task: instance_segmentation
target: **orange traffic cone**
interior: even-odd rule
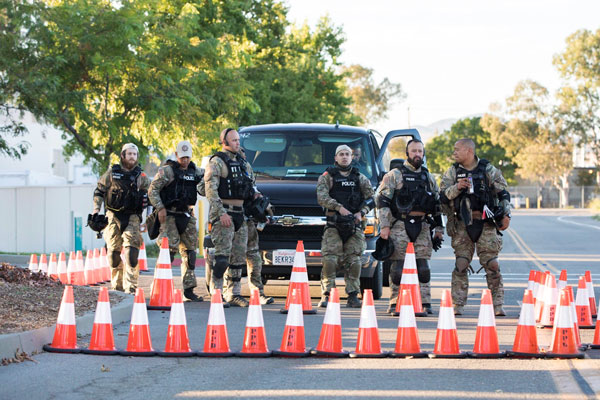
[[[590,310],[592,315],[592,319],[597,317],[597,308],[594,289],[591,273],[589,270],[585,271],[585,275],[587,288],[588,292],[590,306]]]
[[[146,253],[145,244],[143,240],[142,241],[141,245],[139,249],[138,261],[139,271],[142,272],[147,271],[149,270],[147,266],[147,257]]]
[[[114,355],[119,353],[115,347],[109,297],[108,290],[105,286],[100,289],[90,344],[88,348],[81,351],[87,354],[106,355]]]
[[[537,301],[537,295],[540,288],[540,282],[542,274],[543,274],[542,271],[536,270],[534,272],[534,281],[532,293],[533,297],[533,300],[534,308]],[[535,317],[535,311],[534,313],[534,319]]]
[[[579,328],[577,320],[577,316],[574,298],[573,291],[571,286],[566,286],[565,289],[567,290],[569,302],[569,309],[571,316],[571,321],[572,321],[575,334],[575,338],[578,348],[586,349],[588,345],[582,346]]]
[[[184,306],[182,300],[181,289],[176,289],[173,298],[173,302],[171,306],[169,324],[165,348],[164,352],[158,352],[158,355],[163,356],[171,356],[178,357],[193,356],[197,354],[192,351],[190,347]]]
[[[524,297],[513,346],[512,351],[507,352],[509,357],[529,357],[533,358],[545,356],[539,352],[535,322],[533,298],[533,294],[531,290],[525,290]]]
[[[394,313],[395,317],[399,315],[401,304],[400,297],[403,290],[410,290],[414,309],[415,316],[427,316],[427,313],[423,310],[421,298],[420,288],[417,271],[416,261],[413,242],[409,242],[407,246],[401,279],[399,295],[396,304],[396,308]]]
[[[586,281],[584,276],[579,276],[578,286],[576,300],[575,305],[576,309],[577,321],[579,328],[584,329],[593,329],[594,327],[592,320],[590,307],[589,306],[589,301]]]
[[[236,353],[237,356],[248,357],[267,357],[271,355],[271,351],[268,349],[261,304],[260,303],[260,294],[258,289],[254,288],[251,292],[250,302],[248,309],[247,319],[243,346],[241,352]]]
[[[38,268],[38,272],[42,272],[47,274],[48,270],[48,263],[46,254],[41,254],[40,258],[40,262]]]
[[[378,327],[373,297],[371,289],[365,289],[363,292],[363,302],[361,310],[357,343],[355,351],[350,353],[350,358],[378,358],[387,357],[388,353],[381,350],[381,345],[379,337]]]
[[[535,315],[536,321],[538,324],[541,319],[541,315],[543,310],[545,295],[547,289],[546,285],[547,277],[550,273],[549,271],[545,271],[540,274],[539,290],[538,290],[536,295],[534,305],[535,303]]]
[[[303,314],[316,314],[317,310],[312,308],[308,279],[303,241],[299,240],[297,244],[296,252],[294,258],[285,307],[280,310],[281,313],[287,313],[291,303],[293,290],[297,290],[302,306]]]
[[[32,272],[37,272],[39,267],[38,264],[38,259],[36,254],[32,254],[30,257],[30,259],[28,269]]]
[[[567,286],[567,271],[566,269],[562,269],[560,274],[558,284],[557,282],[557,287],[558,291],[562,290],[563,289]]]
[[[96,282],[94,272],[93,258],[93,254],[91,250],[88,250],[86,255],[84,267],[85,284],[95,286]]]
[[[169,310],[171,306],[173,290],[173,283],[168,241],[168,237],[163,237],[160,251],[155,270],[154,279],[152,285],[150,303],[149,301],[148,309],[153,310]]]
[[[59,279],[61,283],[66,284],[68,283],[68,271],[66,261],[65,254],[66,253],[62,252],[59,254],[59,258],[57,268],[58,279]]]
[[[548,273],[546,280],[547,284],[544,293],[543,307],[541,315],[540,322],[541,327],[549,328],[553,326],[555,315],[558,299],[558,291],[554,274]]]
[[[74,272],[72,284],[82,286],[86,284],[84,264],[82,252],[81,250],[77,250],[74,265]]]
[[[595,349],[600,349],[600,319],[596,321],[595,331],[594,334],[594,338],[592,344],[589,345],[590,348]]]
[[[156,355],[156,351],[153,349],[152,344],[149,325],[144,293],[143,288],[137,288],[134,301],[128,338],[128,344],[126,350],[118,352],[122,355],[133,356],[152,356]]]
[[[579,351],[577,346],[573,324],[569,307],[568,293],[566,289],[562,289],[560,295],[560,300],[556,315],[556,323],[554,327],[550,352],[546,352],[546,357],[553,358],[583,358],[584,354]]]
[[[58,268],[56,254],[51,252],[50,256],[50,260],[48,264],[48,266],[47,275],[51,278],[58,280]]]
[[[302,303],[299,291],[295,288],[291,294],[291,302],[289,305],[289,310],[286,321],[280,349],[273,351],[272,355],[287,357],[307,357],[310,353],[306,350],[303,317]]]
[[[209,314],[203,351],[197,353],[198,356],[221,357],[232,356],[235,354],[230,350],[227,332],[225,317],[220,289],[216,289],[214,294],[211,297],[211,304]]]
[[[528,280],[528,284],[527,289],[532,291],[534,290],[536,271],[534,270],[530,270]]]
[[[468,355],[475,358],[496,358],[505,357],[507,353],[499,351],[498,337],[496,327],[492,300],[491,291],[488,289],[483,289],[482,294],[478,322],[474,347],[473,352],[469,352]]]
[[[43,349],[50,352],[75,353],[79,353],[81,351],[77,346],[77,339],[75,313],[74,305],[73,286],[67,285],[64,290],[58,316],[54,335],[52,343],[49,345],[44,345]]]
[[[442,294],[440,306],[434,351],[429,356],[435,358],[462,358],[466,357],[466,353],[460,351],[454,314],[454,310],[450,291],[449,289],[445,289]]]
[[[402,290],[400,299],[401,305],[398,322],[398,326],[395,350],[389,355],[392,357],[427,357],[428,353],[421,350],[419,340],[415,316],[414,313],[414,307],[412,303],[411,292],[405,289],[406,290]]]
[[[102,268],[102,261],[100,257],[100,252],[98,248],[93,249],[93,254],[94,276],[94,280],[95,280],[97,284],[104,282],[104,274]]]
[[[342,339],[341,314],[340,309],[339,293],[337,288],[331,288],[328,304],[323,322],[319,340],[317,347],[311,350],[311,354],[314,355],[324,357],[347,357],[350,352],[343,350]]]
[[[103,246],[100,251],[100,259],[102,271],[102,280],[105,282],[110,282],[111,280],[111,275],[112,275],[110,266],[107,255],[106,249]]]

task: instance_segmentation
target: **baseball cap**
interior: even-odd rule
[[[177,155],[178,158],[187,157],[192,158],[192,146],[190,142],[188,141],[182,141],[178,143],[176,151]]]
[[[126,143],[122,146],[121,153],[122,153],[127,150],[132,149],[139,153],[138,146],[133,143]]]
[[[340,151],[344,151],[345,150],[351,153],[352,153],[352,151],[350,147],[344,144],[345,145],[341,145],[336,148],[335,154],[337,157],[337,155]]]

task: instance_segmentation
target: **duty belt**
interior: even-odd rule
[[[223,207],[228,210],[235,212],[243,212],[243,207],[241,206],[236,206],[227,204],[223,204]]]

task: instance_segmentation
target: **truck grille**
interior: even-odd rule
[[[320,241],[322,238],[324,226],[298,226],[290,227],[271,225],[267,225],[259,235],[261,241],[283,241],[290,240],[295,241],[299,240],[316,241]]]
[[[276,215],[284,215],[307,216],[324,216],[325,214],[323,208],[319,207],[293,207],[279,206],[275,206],[274,211]]]

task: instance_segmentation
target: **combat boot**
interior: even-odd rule
[[[390,303],[387,308],[386,312],[391,314],[395,313],[396,305],[398,304],[394,303]]]
[[[426,313],[430,315],[433,314],[432,308],[430,303],[426,303],[422,304],[423,308]]]
[[[274,301],[273,297],[270,297],[263,294],[261,294],[260,297],[260,303],[261,305],[265,305],[274,303]]]
[[[454,315],[463,315],[464,310],[464,306],[460,305],[454,305]]]
[[[506,314],[504,310],[502,305],[500,304],[501,305],[496,305],[494,306],[494,310],[495,316],[506,316]]]
[[[362,306],[362,302],[358,298],[358,292],[353,292],[348,294],[347,305],[345,305],[349,308],[359,308]]]
[[[203,298],[198,296],[193,292],[193,288],[186,288],[188,289],[184,289],[183,295],[186,300],[189,301],[198,302],[202,302],[203,300]]]
[[[230,299],[228,300],[229,304],[234,307],[248,307],[249,303],[245,298],[240,295],[235,295]]]
[[[318,307],[322,308],[326,308],[328,304],[329,298],[329,294],[323,294],[319,303],[318,302]]]

